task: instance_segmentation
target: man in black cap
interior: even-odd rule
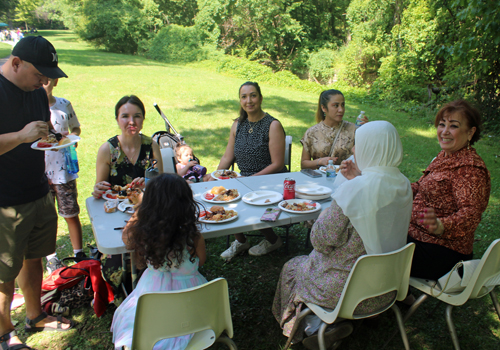
[[[73,325],[68,319],[57,319],[42,312],[40,299],[43,270],[41,258],[55,251],[57,228],[57,216],[45,172],[44,152],[31,149],[31,145],[34,141],[47,136],[50,125],[50,111],[46,93],[42,86],[48,82],[48,78],[68,77],[58,66],[58,56],[52,44],[41,36],[24,38],[15,46],[9,59],[0,69],[0,179],[3,185],[0,193],[0,348],[9,343],[7,349],[30,349],[20,342],[10,318],[10,310],[16,279],[23,292],[26,306],[26,332],[34,332],[44,330],[68,331]]]

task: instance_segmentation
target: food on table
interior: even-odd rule
[[[293,203],[284,201],[281,205],[286,209],[294,211],[308,211],[313,210],[316,208],[316,204],[311,202],[297,202]]]
[[[216,196],[213,200],[218,201],[230,201],[236,199],[239,195],[238,191],[235,189],[228,189]]]
[[[272,201],[270,199],[266,199],[264,203],[268,203]]]
[[[219,170],[214,173],[215,177],[219,178],[220,179],[229,179],[238,177],[238,174],[235,172],[231,170]]]
[[[104,204],[104,209],[106,213],[112,213],[116,211],[117,209],[117,201],[105,201]]]
[[[129,189],[130,188],[130,184],[128,184],[124,186],[116,185],[111,188],[113,189],[111,190],[119,192],[121,191],[125,191]]]
[[[214,200],[212,199],[216,196],[215,195],[211,193],[207,193],[204,195],[205,199],[210,200]]]
[[[210,190],[211,195],[212,194],[217,195],[224,192],[225,191],[227,190],[222,186],[216,186],[214,187]]]
[[[200,218],[204,220],[211,221],[217,221],[215,222],[226,220],[231,218],[237,216],[237,213],[233,210],[225,210],[224,207],[220,206],[212,206],[209,211],[202,211],[200,214]]]
[[[106,193],[104,194],[104,198],[111,199],[118,199],[118,193],[116,192],[112,192],[110,193]]]
[[[131,189],[129,188],[127,191],[127,197],[130,203],[134,205],[138,204],[139,202],[140,195],[142,192],[143,191],[137,188]]]

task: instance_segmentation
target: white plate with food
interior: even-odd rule
[[[219,206],[217,207],[222,208],[215,212],[210,211],[215,207],[213,207],[209,210],[200,212],[199,222],[205,223],[216,224],[224,223],[232,221],[237,219],[238,215],[237,211],[233,210],[227,210]]]
[[[326,174],[326,166],[321,166],[318,170],[321,172]],[[338,174],[340,167],[339,165],[334,165],[335,171]]]
[[[241,194],[235,189],[228,189],[218,194],[215,194],[211,193],[211,190],[206,192],[202,194],[201,199],[207,202],[212,203],[221,204],[233,202],[238,200],[241,198]]]
[[[296,193],[299,193],[303,195],[314,196],[320,196],[329,195],[332,193],[332,189],[328,187],[315,184],[306,184],[304,185],[296,185],[295,190]]]
[[[116,191],[111,190],[107,190],[102,196],[103,199],[112,201],[113,200],[118,199],[118,201],[123,201],[127,199],[126,194],[125,196],[121,195]]]
[[[117,208],[122,212],[130,214],[133,214],[135,211],[134,205],[129,202],[128,200],[125,200],[119,203]]]
[[[300,199],[288,199],[290,200],[285,200],[279,203],[278,207],[284,211],[291,213],[298,214],[306,214],[316,212],[321,210],[321,204],[313,201]]]
[[[55,135],[48,135],[54,137],[54,140],[46,140],[42,139],[35,142],[30,147],[35,150],[45,151],[50,150],[57,150],[65,148],[75,144],[75,143],[79,142],[81,138],[78,136],[69,134],[58,142],[55,140]]]
[[[295,196],[296,198],[312,200],[316,201],[321,200],[323,200],[331,197],[332,194],[328,193],[330,194],[312,196],[303,194],[296,192]]]
[[[218,180],[231,179],[239,177],[240,175],[239,173],[232,170],[224,169],[220,169],[211,173],[211,175],[214,179]]]
[[[244,195],[242,199],[245,203],[253,205],[260,205],[258,206],[267,205],[271,205],[278,202],[282,200],[283,198],[282,194],[274,191],[262,190],[250,192]]]

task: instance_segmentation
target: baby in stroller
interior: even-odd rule
[[[206,176],[207,169],[199,164],[199,160],[194,156],[192,148],[186,144],[178,144],[175,149],[175,153],[177,161],[176,167],[177,173],[185,179],[193,182],[197,182],[204,181],[204,177]]]

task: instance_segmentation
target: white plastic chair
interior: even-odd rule
[[[391,308],[395,313],[398,325],[405,348],[410,349],[408,340],[405,331],[401,313],[394,301],[406,299],[412,258],[415,246],[411,243],[395,251],[384,254],[364,255],[357,260],[349,275],[335,310],[326,309],[312,303],[306,303],[307,307],[299,315],[295,323],[287,343],[284,349],[288,349],[301,320],[312,312],[322,320],[318,333],[319,349],[325,350],[324,334],[327,326],[343,319],[353,320],[367,318],[381,313]],[[397,292],[395,297],[387,304],[379,309],[367,314],[354,314],[355,309],[360,302],[369,298],[380,296],[393,291]],[[333,345],[338,346],[339,341]]]
[[[151,350],[159,340],[195,333],[193,337],[186,348],[187,350],[196,349],[205,349],[211,346],[215,341],[224,343],[231,349],[237,350],[236,344],[232,341],[233,331],[229,300],[227,280],[218,278],[205,284],[184,290],[152,293],[146,293],[140,296],[137,306],[131,350]],[[222,334],[224,331],[228,336]]]
[[[162,158],[163,168],[163,172],[172,174],[173,173],[177,173],[175,163],[176,165],[175,156],[173,149],[169,147],[167,147],[160,149],[160,150]]]
[[[420,296],[410,308],[404,318],[405,322],[429,296],[434,296],[439,300],[447,304],[445,315],[446,320],[455,350],[460,350],[459,341],[452,318],[452,310],[454,306],[459,306],[465,304],[468,300],[480,298],[489,294],[499,318],[500,316],[500,306],[494,292],[494,286],[485,287],[485,283],[500,273],[500,238],[491,243],[488,249],[487,249],[475,270],[468,284],[462,292],[450,294],[444,292],[440,295],[440,289],[434,287],[437,281],[422,279],[411,277],[410,282],[411,286],[425,293]]]

